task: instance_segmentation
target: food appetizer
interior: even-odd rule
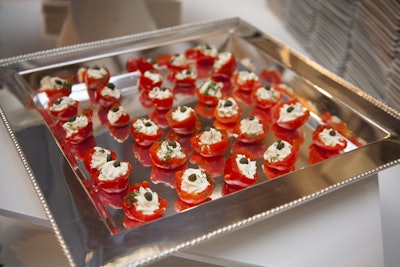
[[[199,204],[208,200],[212,193],[214,188],[215,184],[214,180],[207,175],[204,171],[200,169],[189,168],[175,173],[176,189],[179,199],[186,203],[193,205]]]
[[[173,77],[173,81],[174,87],[194,87],[197,77],[197,71],[189,68],[186,69],[180,70],[175,72]]]
[[[310,115],[308,110],[297,100],[291,100],[282,102],[276,105],[273,116],[276,121],[276,124],[280,127],[291,130],[294,130],[300,127],[307,122]]]
[[[226,161],[224,169],[224,179],[225,183],[236,187],[245,188],[255,183],[258,179],[257,169],[256,162],[249,157],[242,153],[233,153]]]
[[[260,79],[256,73],[252,71],[239,71],[234,77],[234,82],[238,89],[247,92],[251,92],[260,83]]]
[[[83,161],[86,168],[91,175],[93,175],[98,174],[105,163],[116,159],[116,154],[114,151],[103,148],[103,147],[96,146],[91,148],[85,153],[85,155]]]
[[[63,96],[52,102],[51,100],[49,103],[49,109],[50,113],[56,117],[61,121],[66,121],[70,118],[76,116],[78,112],[78,109],[79,101],[73,99],[67,96]]]
[[[292,169],[294,166],[298,157],[299,149],[297,145],[293,145],[283,140],[276,141],[268,147],[263,156],[264,160],[264,167],[270,168],[282,171]]]
[[[163,82],[163,78],[161,74],[157,71],[151,69],[146,71],[140,76],[139,81],[139,89],[143,91],[147,92],[151,91],[154,87],[159,87],[161,86]]]
[[[77,78],[78,76],[78,81],[86,84],[87,88],[90,90],[95,90],[100,87],[108,84],[110,77],[110,73],[107,68],[95,66],[94,67],[86,68],[83,67],[78,70]]]
[[[131,164],[127,161],[112,160],[106,162],[101,168],[99,172],[92,175],[92,177],[98,186],[104,191],[108,193],[118,193],[123,191],[128,188],[129,182],[129,178],[131,171]]]
[[[160,87],[156,86],[151,89],[148,94],[149,99],[152,101],[155,108],[161,110],[167,110],[171,108],[173,104],[173,100],[174,98],[173,94],[172,89],[165,87]]]
[[[261,120],[258,116],[250,116],[246,118],[243,118],[235,127],[234,132],[237,136],[237,140],[242,142],[245,143],[254,143],[262,141],[267,135],[268,133],[268,125]]]
[[[225,79],[229,79],[233,77],[237,70],[237,64],[235,55],[229,52],[220,52],[214,62],[212,73],[213,78],[219,80],[219,78]]]
[[[81,142],[88,138],[88,137],[92,136],[93,130],[93,126],[92,119],[93,111],[90,109],[85,109],[79,116],[75,116],[70,118],[70,119],[61,125],[64,130],[64,139],[68,142],[72,144],[76,144]]]
[[[39,92],[44,92],[49,99],[52,100],[57,99],[64,96],[69,96],[71,92],[72,85],[68,80],[57,77],[46,76],[41,79],[40,84]]]
[[[183,106],[178,106],[173,108],[167,112],[166,117],[168,124],[176,133],[184,135],[192,134],[200,128],[200,122],[197,116],[195,111],[191,107]]]
[[[316,128],[312,135],[312,139],[314,143],[315,144],[319,147],[326,150],[331,151],[341,152],[345,149],[347,145],[347,141],[332,127],[325,125],[321,125]]]
[[[214,111],[214,115],[216,120],[221,123],[225,124],[229,124],[236,123],[240,120],[242,114],[242,110],[238,102],[232,97],[224,97],[218,101],[218,103]]]
[[[257,87],[256,88],[253,94],[256,101],[256,105],[260,108],[264,109],[268,109],[274,107],[283,97],[283,93],[275,86],[266,85],[262,85]]]
[[[175,141],[167,141],[157,141],[152,144],[149,150],[149,154],[152,161],[154,165],[160,168],[165,169],[174,169],[183,166],[186,162],[188,155],[186,151],[181,146],[179,142]]]
[[[124,198],[122,203],[125,214],[129,219],[134,220],[141,222],[147,222],[152,221],[163,216],[164,213],[168,206],[168,202],[151,189],[150,184],[146,181],[142,182],[129,187],[127,195]]]
[[[149,146],[159,139],[160,139],[163,133],[161,129],[155,122],[150,119],[144,118],[140,118],[138,119],[133,119],[132,122],[131,132],[136,144],[137,144],[141,146]]]
[[[229,140],[228,133],[224,130],[220,130],[210,127],[208,127],[203,131],[193,136],[190,140],[190,142],[194,150],[204,157],[212,157],[221,155],[228,150],[230,141]]]
[[[130,120],[130,117],[126,110],[118,103],[115,103],[110,109],[107,114],[107,120],[109,125],[115,127],[119,127],[124,126],[128,124]]]
[[[115,103],[117,103],[120,101],[122,94],[121,96],[121,92],[117,87],[116,89],[115,84],[111,83],[106,84],[106,85],[98,87],[96,90],[95,98],[97,103],[103,107],[109,107]]]
[[[216,58],[218,55],[218,50],[213,46],[209,44],[200,44],[191,49],[186,50],[185,55],[189,61],[190,60],[195,61],[195,65],[198,73],[199,73],[199,77],[203,78],[209,76],[214,63]]]
[[[214,106],[218,104],[219,99],[223,98],[222,97],[222,93],[223,83],[214,81],[210,79],[207,79],[200,87],[196,88],[196,94],[198,98],[199,102],[200,102],[206,105]]]

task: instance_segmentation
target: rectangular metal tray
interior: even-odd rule
[[[5,109],[0,106],[0,113],[34,186],[40,197],[57,236],[71,265],[97,266],[106,264],[127,265],[142,265],[159,259],[174,252],[267,218],[369,176],[374,173],[399,163],[400,155],[400,114],[329,72],[310,60],[238,18],[222,20],[186,25],[139,34],[51,50],[0,60],[0,82],[6,91],[3,95],[13,101],[17,98],[21,104],[17,109]],[[94,137],[97,144],[116,151],[120,159],[128,160],[134,165],[131,183],[147,180],[151,182],[152,188],[169,201],[169,206],[163,218],[132,228],[126,228],[123,224],[123,210],[105,204],[110,200],[95,190],[83,165],[69,150],[64,149],[62,138],[57,137],[37,110],[46,107],[46,99],[41,97],[36,91],[43,76],[48,75],[68,77],[75,75],[80,66],[106,66],[111,72],[112,80],[123,92],[122,104],[132,118],[147,116],[152,110],[141,107],[137,87],[138,73],[125,73],[125,63],[128,57],[139,57],[154,58],[165,54],[182,53],[200,43],[208,43],[217,47],[219,51],[231,51],[238,59],[240,68],[246,68],[239,63],[244,59],[249,59],[255,67],[257,72],[265,68],[278,70],[282,76],[283,83],[293,89],[294,95],[310,109],[312,116],[304,127],[305,137],[295,171],[268,181],[261,169],[260,178],[256,184],[250,187],[227,195],[223,194],[223,177],[215,177],[216,185],[211,201],[181,212],[174,210],[174,203],[177,198],[174,188],[166,181],[152,180],[152,168],[141,165],[134,155],[135,145],[131,136],[119,142],[94,118]],[[344,153],[312,165],[308,164],[308,149],[311,144],[311,133],[322,121],[320,116],[329,111],[348,125],[352,138]],[[75,84],[71,96],[79,100],[81,107],[90,106],[86,90],[82,84]],[[196,105],[196,98],[180,94],[174,104]],[[270,144],[275,138],[272,131],[263,144]],[[257,165],[260,170],[263,159],[257,159]],[[203,128],[213,120],[203,120]],[[248,113],[251,107],[243,109]]]

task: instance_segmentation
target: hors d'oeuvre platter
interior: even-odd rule
[[[120,265],[142,265],[161,258],[179,250],[251,224],[365,178],[374,173],[397,164],[400,157],[399,114],[305,57],[238,18],[199,23],[57,49],[1,60],[1,82],[5,84],[11,98],[19,100],[22,112],[30,113],[30,122],[16,119],[16,114],[1,108],[2,117],[41,199],[54,229],[71,264],[94,266],[111,264]]]

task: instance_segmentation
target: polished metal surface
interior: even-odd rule
[[[119,265],[143,265],[185,248],[262,220],[350,184],[399,163],[400,155],[400,114],[356,88],[238,18],[199,23],[52,50],[1,60],[0,82],[6,96],[21,103],[18,111],[0,108],[0,114],[40,197],[57,236],[71,264],[80,266]],[[123,211],[105,206],[92,186],[86,186],[90,179],[80,161],[70,155],[71,151],[63,149],[63,140],[51,132],[51,128],[37,111],[46,106],[47,100],[35,91],[44,75],[74,76],[80,66],[104,65],[111,71],[112,79],[122,90],[124,95],[122,104],[133,118],[145,116],[151,111],[141,107],[136,86],[138,73],[124,73],[124,65],[127,57],[142,55],[150,59],[168,53],[180,53],[196,44],[205,42],[215,45],[221,51],[232,51],[239,60],[246,58],[252,60],[258,72],[264,67],[280,69],[284,83],[292,88],[295,95],[312,111],[312,116],[304,129],[306,136],[295,171],[273,180],[267,180],[261,170],[258,184],[225,196],[221,193],[223,185],[222,177],[216,177],[217,185],[212,201],[182,212],[175,211],[173,205],[177,195],[172,187],[163,182],[153,182],[152,187],[170,201],[170,206],[162,219],[129,230],[123,226]],[[351,143],[343,154],[313,165],[308,165],[308,147],[311,143],[310,134],[321,121],[321,115],[328,111],[342,119],[363,146]],[[117,142],[99,122],[95,120],[94,133],[96,144],[111,148],[134,165],[131,183],[146,179],[151,180],[151,168],[141,166],[132,153],[133,141],[131,137],[122,142]],[[83,105],[89,105],[88,97],[84,86],[76,83],[73,87],[73,97],[80,100]],[[174,102],[195,106],[196,98],[181,96]],[[265,142],[273,140],[272,134]],[[258,168],[263,164],[258,158]],[[203,126],[211,122],[203,120]]]

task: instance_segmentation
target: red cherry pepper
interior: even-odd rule
[[[287,129],[294,130],[300,127],[307,122],[310,115],[309,111],[297,100],[290,100],[288,101],[282,102],[277,105],[274,110],[274,114],[273,115],[277,125],[283,128]],[[301,109],[301,114],[297,115],[295,114]],[[290,117],[287,119],[284,117]]]
[[[197,116],[194,110],[189,107],[183,106],[177,106],[167,112],[166,117],[168,123],[175,132],[179,134],[186,135],[191,134],[198,130],[200,127],[200,121]],[[182,120],[177,120],[174,116],[175,113],[184,114],[189,113],[187,118],[185,118]]]
[[[212,193],[215,186],[214,180],[208,176],[205,172],[199,169],[192,171],[195,169],[186,169],[186,170],[175,172],[176,190],[179,198],[183,201],[190,204],[197,204],[201,203],[205,201],[209,198]],[[184,182],[185,184],[185,179],[187,179],[186,183],[190,184],[194,184],[194,185],[198,183],[206,185],[206,186],[202,191],[198,192],[192,192],[186,191],[183,187]],[[188,175],[188,172],[192,174]],[[197,173],[202,173],[198,175]]]
[[[204,131],[197,134],[190,139],[190,142],[193,148],[201,155],[205,157],[212,157],[216,156],[221,155],[228,150],[230,141],[227,132],[224,130],[217,130],[213,128],[209,128]],[[221,135],[221,140],[217,141],[213,143],[205,143],[201,141],[202,135],[205,134],[216,133],[214,132],[219,132]],[[205,133],[207,131],[210,133]]]
[[[182,166],[185,164],[188,157],[187,151],[183,149],[178,142],[174,141],[155,141],[151,146],[149,150],[150,157],[154,165],[160,168],[167,169],[174,169]],[[181,156],[174,155],[174,152],[177,152],[181,154]],[[159,152],[162,153],[161,158]]]
[[[129,182],[129,178],[131,171],[131,164],[126,161],[121,161],[114,160],[106,162],[98,173],[93,173],[92,177],[98,186],[104,191],[108,193],[118,193],[124,191],[128,186]],[[107,171],[108,168],[112,168],[116,169],[120,168],[123,164],[127,166],[127,170],[123,173],[116,177],[108,177],[109,173]]]
[[[257,172],[251,177],[246,176],[240,169],[237,160],[239,160],[239,164],[247,165],[252,164],[252,160],[250,156],[248,156],[244,153],[236,154],[238,153],[233,153],[226,161],[224,169],[224,180],[228,185],[244,188],[249,186],[253,184],[258,180],[258,176]]]
[[[124,198],[122,203],[125,214],[129,219],[134,220],[141,222],[148,222],[162,217],[164,213],[168,206],[168,202],[164,199],[157,195],[151,190],[150,185],[146,180],[142,182],[129,187],[127,195]],[[139,202],[147,202],[145,201],[158,203],[156,210],[146,212],[146,211],[141,209]]]

